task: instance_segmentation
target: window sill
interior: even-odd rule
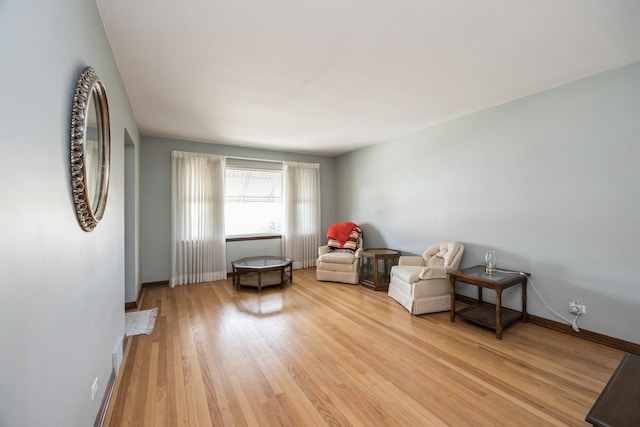
[[[277,234],[258,234],[254,235],[242,235],[226,236],[226,242],[236,242],[245,241],[262,240],[277,239],[281,239],[283,235]]]

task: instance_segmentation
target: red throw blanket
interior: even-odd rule
[[[351,233],[354,228],[358,227],[355,223],[349,222],[344,222],[331,225],[328,230],[327,235],[327,239],[333,239],[339,242],[342,248],[347,241]]]

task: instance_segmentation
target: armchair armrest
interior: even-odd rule
[[[430,279],[442,279],[446,278],[449,270],[447,267],[441,266],[432,266],[430,267],[425,267],[422,271],[419,276],[421,280]]]
[[[424,258],[420,256],[400,256],[399,258],[398,265],[413,266],[424,266]]]
[[[354,256],[356,258],[360,258],[361,256],[361,254],[363,250],[361,247],[359,248],[355,251]]]
[[[326,246],[320,246],[318,249],[318,255],[320,256],[329,252],[329,246],[325,245]]]

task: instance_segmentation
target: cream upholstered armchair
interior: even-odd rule
[[[350,222],[331,225],[327,233],[328,243],[318,248],[318,255],[316,271],[317,280],[347,283],[352,284],[358,284],[362,249],[362,232],[359,226]]]
[[[465,247],[459,243],[442,241],[432,245],[420,256],[400,256],[398,265],[392,267],[388,295],[405,307],[410,313],[415,315],[450,310],[450,286],[448,272],[458,270]]]

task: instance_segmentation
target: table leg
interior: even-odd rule
[[[496,291],[496,336],[498,339],[502,339],[502,330],[501,305],[501,290],[499,289],[497,290]]]
[[[525,276],[525,278],[522,284],[522,319],[523,323],[527,322],[528,313],[527,312],[527,286],[528,280]]]
[[[373,261],[373,283],[374,289],[376,289],[379,283],[378,280],[378,264],[379,260],[374,254]]]
[[[261,291],[261,272],[259,271],[257,272],[258,276],[258,288],[260,294]]]
[[[280,269],[281,277],[281,288],[284,288],[284,281],[285,267],[283,267]]]
[[[454,277],[450,277],[450,303],[451,301],[450,318],[451,322],[455,322],[455,279]]]
[[[481,286],[477,286],[478,292],[478,304],[482,304],[483,302],[483,293],[482,289],[483,289]]]

